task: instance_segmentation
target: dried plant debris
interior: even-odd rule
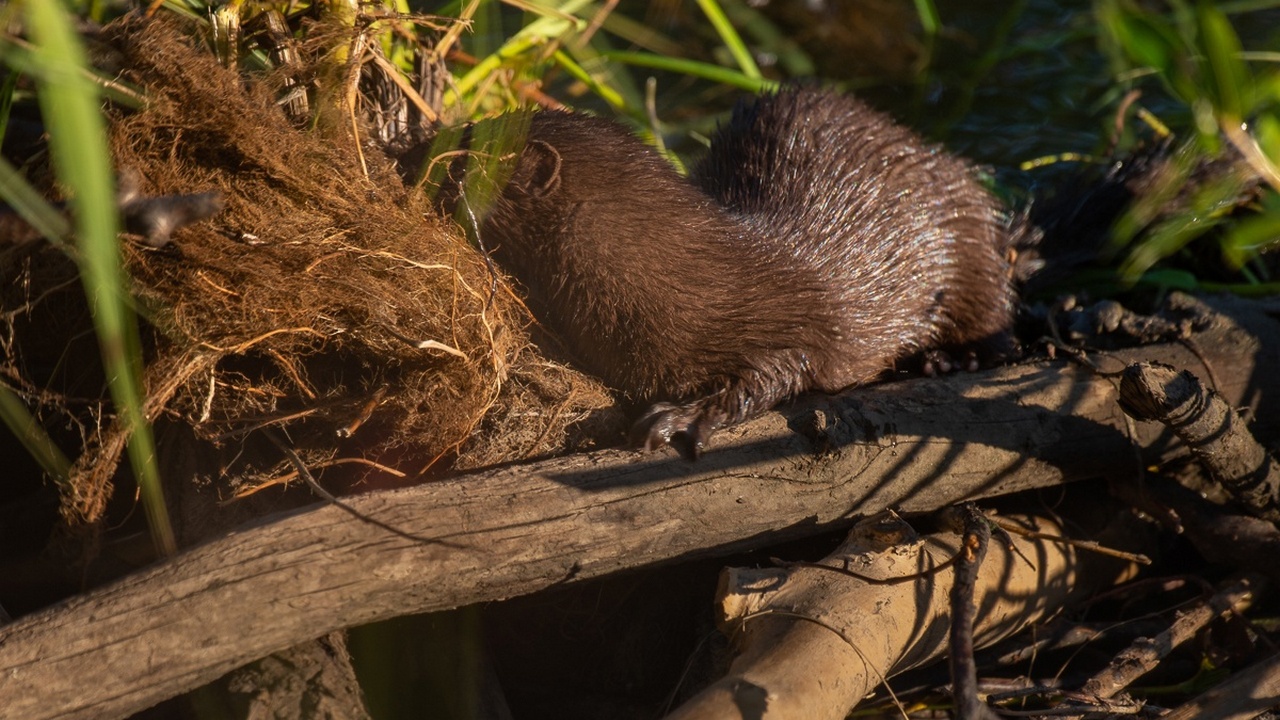
[[[563,449],[571,425],[612,403],[600,385],[541,357],[528,343],[529,316],[505,282],[496,282],[482,257],[416,193],[405,188],[387,160],[340,130],[295,130],[270,96],[270,82],[245,82],[171,22],[134,19],[99,31],[122,79],[145,89],[149,102],[141,112],[107,108],[115,164],[135,176],[140,197],[218,196],[224,208],[213,217],[175,230],[166,252],[126,234],[123,246],[137,308],[144,318],[146,407],[164,438],[199,446],[212,461],[170,478],[170,483],[216,482],[222,495],[290,475],[288,460],[261,433],[268,428],[280,429],[312,471],[340,468],[336,483],[408,482],[428,470],[513,460]],[[2,362],[0,373],[67,448],[79,448],[70,490],[64,491],[64,516],[72,525],[100,520],[126,439],[108,406],[74,263],[50,244],[0,244]],[[166,424],[189,430],[169,433]]]

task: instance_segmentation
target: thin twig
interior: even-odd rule
[[[970,502],[956,508],[963,516],[963,537],[954,573],[954,582],[951,593],[950,666],[955,716],[961,720],[995,720],[996,716],[989,706],[978,698],[973,636],[976,611],[974,597],[978,574],[990,541],[991,526],[981,512]]]

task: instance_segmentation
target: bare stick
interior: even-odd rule
[[[1122,406],[1134,419],[1160,422],[1167,426],[1185,442],[1201,465],[1234,498],[1262,518],[1273,522],[1280,521],[1280,466],[1249,432],[1244,421],[1218,393],[1204,387],[1196,377],[1187,371],[1179,372],[1172,367],[1150,363],[1137,363],[1126,368],[1120,387]]]
[[[994,720],[995,716],[989,707],[978,698],[976,664],[974,656],[975,592],[981,566],[986,556],[991,534],[991,526],[972,503],[966,503],[953,509],[962,519],[962,539],[950,599],[951,611],[949,660],[956,717],[962,720]]]
[[[1104,671],[1090,678],[1083,686],[1083,692],[1101,698],[1110,698],[1150,670],[1172,650],[1191,638],[1209,622],[1229,612],[1239,613],[1251,606],[1260,578],[1247,576],[1230,584],[1207,600],[1200,602],[1181,614],[1168,629],[1152,638],[1140,638],[1117,656]]]

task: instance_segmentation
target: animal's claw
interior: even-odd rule
[[[714,411],[701,401],[682,405],[663,403],[654,404],[634,425],[631,434],[633,445],[642,445],[646,451],[653,451],[667,444],[675,448],[687,459],[695,460],[700,456],[709,437],[720,424]]]

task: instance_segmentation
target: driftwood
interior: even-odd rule
[[[1258,517],[1273,522],[1280,521],[1280,466],[1248,430],[1244,419],[1218,394],[1207,388],[1189,371],[1148,363],[1137,363],[1125,369],[1119,389],[1122,408],[1135,419],[1160,422],[1166,425],[1187,445],[1198,462],[1228,494]]]
[[[725,570],[719,592],[723,626],[745,647],[727,676],[714,683],[668,717],[672,720],[707,720],[742,717],[840,719],[887,677],[938,658],[946,651],[952,611],[952,591],[961,536],[949,531],[920,538],[895,516],[866,520],[855,527],[847,542],[821,562],[786,568]],[[1076,550],[1061,542],[1012,536],[1017,555],[998,541],[992,543],[974,578],[976,618],[972,636],[978,645],[989,645],[1058,610],[1070,597],[1102,586],[1133,572],[1133,567],[1093,563],[1091,577],[1083,577]],[[1066,531],[1048,518],[1022,517],[1017,524],[1040,533],[1063,536]]]
[[[271,517],[143,571],[0,628],[0,718],[119,717],[212,680],[241,664],[337,629],[400,615],[500,599],[627,568],[762,546],[801,536],[894,506],[908,512],[1084,478],[1130,476],[1141,463],[1178,450],[1175,440],[1154,423],[1131,426],[1117,407],[1112,382],[1066,362],[1040,362],[969,376],[891,384],[830,398],[812,398],[720,435],[711,450],[694,465],[670,454],[607,451],[488,471],[398,491],[347,498],[353,508],[401,531],[396,535],[329,505]],[[1200,356],[1178,343],[1114,353],[1122,364],[1152,357],[1174,366],[1197,368],[1207,360],[1225,381],[1216,390],[1236,408],[1276,401],[1280,352],[1273,322],[1257,311],[1240,310],[1237,322],[1220,318],[1194,337]],[[1260,412],[1255,430],[1270,437],[1280,413]],[[1135,445],[1152,456],[1140,460]]]

